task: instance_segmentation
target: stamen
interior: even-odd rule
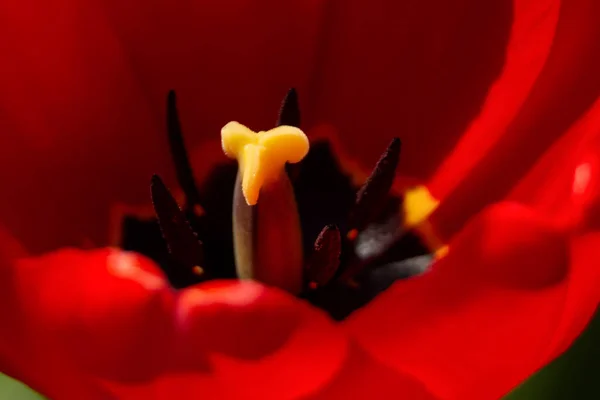
[[[203,261],[203,250],[202,245],[193,231],[173,196],[158,175],[153,175],[151,182],[151,194],[153,204],[161,230],[175,264],[175,268],[169,268],[165,272],[173,286],[177,288],[182,288],[209,278],[202,267]]]
[[[167,130],[170,149],[176,172],[177,179],[180,186],[184,192],[186,197],[186,209],[191,210],[197,210],[201,203],[201,198],[195,182],[193,172],[186,149],[176,103],[176,93],[172,90],[168,92],[167,101]]]
[[[417,186],[406,191],[404,195],[403,205],[404,221],[404,225],[408,228],[412,228],[416,227],[424,222],[438,206],[439,202],[437,199],[436,200],[425,186]]]
[[[329,225],[324,228],[316,239],[313,252],[306,268],[306,278],[309,288],[314,290],[319,287],[325,286],[334,276],[340,264],[341,246],[341,239],[338,227],[334,225]]]
[[[258,200],[260,190],[265,185],[277,180],[284,171],[285,162],[296,163],[302,160],[308,152],[309,146],[308,138],[300,129],[290,126],[283,125],[265,132],[254,132],[248,128],[236,122],[230,122],[221,130],[223,150],[227,156],[238,160],[242,181],[242,190],[248,205],[255,205]]]
[[[428,218],[438,206],[439,202],[429,191],[425,186],[417,186],[406,191],[404,195],[403,210],[404,227],[407,229],[412,229],[417,232],[430,251],[435,254],[436,258],[441,258],[447,253],[448,249],[444,242],[440,240]]]
[[[280,126],[284,125],[296,127],[300,127],[301,117],[299,106],[298,97],[295,88],[291,88],[288,92],[282,103],[279,114],[278,120],[275,126]]]
[[[365,183],[357,193],[356,204],[354,209],[350,218],[350,224],[354,229],[349,232],[351,239],[356,237],[356,230],[360,231],[376,216],[387,198],[390,189],[394,181],[395,173],[399,160],[401,146],[401,142],[398,138],[394,138],[380,158],[371,174]]]

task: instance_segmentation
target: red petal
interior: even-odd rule
[[[346,324],[350,332],[375,359],[401,372],[410,373],[421,381],[435,394],[447,399],[462,398],[492,399],[500,397],[547,362],[573,340],[593,313],[599,301],[600,270],[595,267],[600,237],[572,239],[556,230],[541,217],[518,205],[506,203],[489,208],[467,225],[451,244],[449,254],[424,275],[397,283],[368,306],[352,315]]]
[[[188,398],[192,393],[205,398],[246,399],[266,399],[299,398],[319,390],[329,382],[346,362],[347,342],[338,328],[334,327],[329,318],[309,305],[277,290],[265,288],[256,282],[212,282],[185,289],[179,297],[176,316],[177,335],[173,356],[163,373],[142,385],[133,385],[110,381],[107,386],[125,398],[166,398],[177,397]],[[205,368],[207,356],[210,361],[210,371],[199,374],[199,369]]]
[[[162,115],[164,107],[164,93],[174,87],[181,95],[180,108],[191,145],[199,143],[200,139],[219,139],[220,128],[232,119],[236,119],[258,130],[271,128],[276,119],[279,103],[290,86],[305,87],[310,76],[310,66],[313,61],[321,2],[314,0],[292,0],[284,2],[273,0],[231,0],[224,2],[192,2],[160,0],[149,3],[142,0],[123,2],[116,0],[103,0],[106,13],[127,52],[155,112]]]
[[[4,263],[0,267],[0,278],[3,285],[0,294],[0,313],[3,317],[3,323],[0,327],[0,370],[26,383],[35,389],[53,398],[81,398],[103,400],[111,399],[115,397],[103,388],[92,378],[85,375],[80,368],[76,368],[68,357],[49,340],[53,327],[37,328],[28,324],[26,313],[26,305],[19,301],[21,287],[18,287],[19,275],[23,272],[20,267],[15,264],[13,257],[9,263]],[[0,246],[4,255],[8,249],[15,249],[14,240],[3,233],[3,239]]]
[[[168,349],[164,344],[171,342],[173,300],[167,283],[151,262],[135,254],[107,249],[90,252],[75,250],[64,250],[39,258],[26,259],[19,261],[15,268],[16,275],[12,283],[17,287],[16,297],[11,301],[17,308],[20,322],[23,326],[26,337],[23,343],[39,350],[41,359],[54,351],[84,370],[119,379],[144,379],[161,369]]]
[[[313,57],[319,1],[242,0],[225,2],[153,1],[98,1],[76,2],[65,0],[49,3],[39,0],[9,0],[2,3],[0,19],[0,35],[12,38],[0,44],[0,49],[8,61],[0,65],[0,104],[2,108],[0,178],[10,189],[0,203],[0,219],[35,253],[67,245],[80,246],[85,239],[103,245],[108,239],[107,222],[111,202],[138,204],[148,201],[148,179],[154,172],[172,178],[173,172],[169,155],[165,149],[164,104],[167,88],[180,90],[180,106],[186,137],[190,146],[207,137],[216,138],[225,122],[236,118],[259,129],[272,127],[282,98],[290,86],[306,86]]]
[[[124,52],[100,8],[92,2],[77,3],[69,1],[60,1],[50,4],[37,0],[10,0],[2,3],[0,18],[0,34],[11,39],[2,42],[0,49],[8,61],[0,65],[0,83],[3,88],[0,98],[3,114],[0,127],[5,134],[1,138],[0,176],[5,186],[11,188],[1,200],[0,218],[32,251],[49,250],[65,244],[79,245],[86,236],[98,242],[104,239],[110,201],[147,198],[148,190],[145,183],[156,167],[152,160],[167,162],[168,156],[159,142],[149,138],[158,138],[163,131],[161,126],[155,123]]]
[[[327,383],[340,368],[345,358],[347,345],[346,340],[323,312],[314,309],[308,304],[278,290],[266,288],[256,283],[242,281],[235,283],[213,283],[188,289],[180,296],[178,308],[180,327],[180,345],[187,353],[182,352],[182,360],[192,360],[195,346],[205,347],[210,354],[214,376],[233,398],[253,398],[262,399],[299,398],[318,389]]]
[[[571,274],[569,278],[569,284],[564,303],[561,319],[553,336],[553,340],[548,348],[549,352],[545,355],[550,359],[554,358],[568,348],[576,337],[582,332],[595,313],[599,300],[598,288],[600,284],[599,274],[596,261],[599,255],[600,237],[599,232],[578,237],[573,242],[571,248]]]
[[[328,382],[340,368],[345,357],[347,345],[343,335],[323,313],[285,293],[250,282],[213,282],[182,290],[175,295],[151,262],[136,254],[107,249],[94,251],[64,250],[38,258],[23,259],[9,268],[2,269],[4,275],[9,272],[10,281],[5,279],[0,306],[9,325],[0,331],[0,359],[3,369],[45,394],[64,399],[73,390],[91,390],[90,396],[107,390],[120,396],[128,394],[134,398],[145,393],[194,393],[206,397],[231,394],[233,398],[278,398],[302,396],[315,391]],[[73,379],[82,385],[72,387],[65,383]]]
[[[510,198],[530,205],[539,211],[555,218],[566,224],[580,224],[583,229],[600,228],[599,208],[600,198],[600,100],[598,100],[582,119],[575,124],[544,156],[536,166],[519,184],[511,194]]]
[[[481,151],[487,151],[488,141],[480,139],[488,130],[473,130],[464,140],[465,145],[457,147],[456,153],[440,168],[440,174],[433,179],[430,186],[435,195],[444,201],[432,218],[442,237],[447,238],[459,230],[468,218],[492,202],[501,200],[511,189],[535,164],[538,160],[594,102],[600,93],[600,75],[596,72],[600,67],[600,29],[596,17],[600,11],[600,3],[593,0],[575,0],[562,3],[557,27],[550,54],[534,86],[517,114],[506,127],[506,132],[495,141],[494,145],[481,161],[473,160],[473,155],[479,156]],[[525,51],[537,52],[536,47],[527,47]],[[482,143],[481,149],[476,143]]]
[[[481,111],[437,170],[430,182],[430,188],[438,198],[445,198],[461,181],[467,173],[475,167],[502,137],[510,123],[520,111],[547,61],[553,41],[560,13],[560,0],[548,0],[546,1],[526,1],[512,2],[515,8],[510,41],[506,50],[506,58],[503,71],[492,87]]]
[[[343,368],[331,382],[317,394],[308,399],[313,400],[360,399],[399,399],[422,400],[432,400],[437,399],[423,385],[409,374],[401,374],[375,360],[356,344],[352,344]]]
[[[510,2],[506,1],[396,1],[378,0],[367,2],[356,0],[327,2],[316,75],[310,93],[310,106],[304,113],[311,121],[330,122],[339,129],[348,149],[372,166],[392,137],[399,136],[404,143],[400,169],[402,173],[424,179],[429,178],[477,114],[485,100],[485,113],[490,125],[509,119],[526,96],[545,59],[555,27],[559,1],[555,0]],[[493,91],[488,95],[488,91],[494,83]]]

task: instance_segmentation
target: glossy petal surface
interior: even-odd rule
[[[470,217],[492,202],[499,201],[506,196],[515,185],[539,160],[595,102],[600,94],[600,79],[596,72],[600,66],[599,47],[600,29],[594,17],[600,12],[600,4],[590,0],[562,1],[551,48],[546,61],[528,96],[515,116],[506,127],[505,131],[482,160],[472,164],[471,155],[479,153],[478,143],[486,145],[487,139],[478,140],[484,132],[473,132],[474,137],[465,136],[463,141],[473,143],[473,148],[458,146],[455,155],[443,167],[430,184],[434,192],[445,201],[433,216],[435,224],[439,226],[439,234],[447,239],[459,230]],[[444,187],[445,176],[452,176],[455,184]],[[473,168],[465,174],[458,171],[471,162]]]
[[[113,395],[142,395],[146,389],[165,394],[196,393],[212,398],[220,393],[251,398],[279,398],[283,395],[295,397],[311,393],[329,381],[340,367],[346,352],[346,341],[341,333],[324,314],[282,292],[250,282],[216,281],[195,286],[176,293],[167,287],[165,280],[151,262],[135,254],[108,249],[94,251],[64,250],[38,258],[21,259],[10,266],[3,265],[2,273],[10,279],[4,279],[1,307],[11,326],[1,331],[0,358],[3,370],[24,381],[47,396],[62,398]],[[296,378],[309,368],[311,372],[300,381]]]
[[[476,398],[499,398],[563,350],[583,328],[598,304],[600,275],[595,262],[599,236],[574,237],[555,228],[551,221],[522,206],[512,203],[502,203],[488,209],[469,223],[450,245],[450,253],[436,264],[429,273],[397,283],[363,310],[356,313],[345,323],[351,334],[379,361],[401,372],[409,373],[427,383],[428,389],[443,399]]]

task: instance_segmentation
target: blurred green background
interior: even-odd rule
[[[600,400],[600,310],[587,329],[568,351],[552,363],[531,378],[512,393],[504,398],[507,400]],[[0,400],[39,400],[44,398],[22,384],[0,374]]]
[[[598,310],[594,318],[586,330],[566,353],[535,375],[504,399],[508,400],[542,399],[555,400],[600,400],[600,310]]]

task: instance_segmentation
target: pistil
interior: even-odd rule
[[[296,295],[302,291],[303,275],[302,235],[293,188],[285,170],[286,163],[298,163],[308,152],[309,144],[307,138],[299,128],[283,125],[265,132],[255,132],[236,122],[231,122],[222,129],[222,146],[226,155],[237,160],[239,165],[233,200],[233,235],[237,276],[242,279],[254,279],[264,283],[282,288]]]

